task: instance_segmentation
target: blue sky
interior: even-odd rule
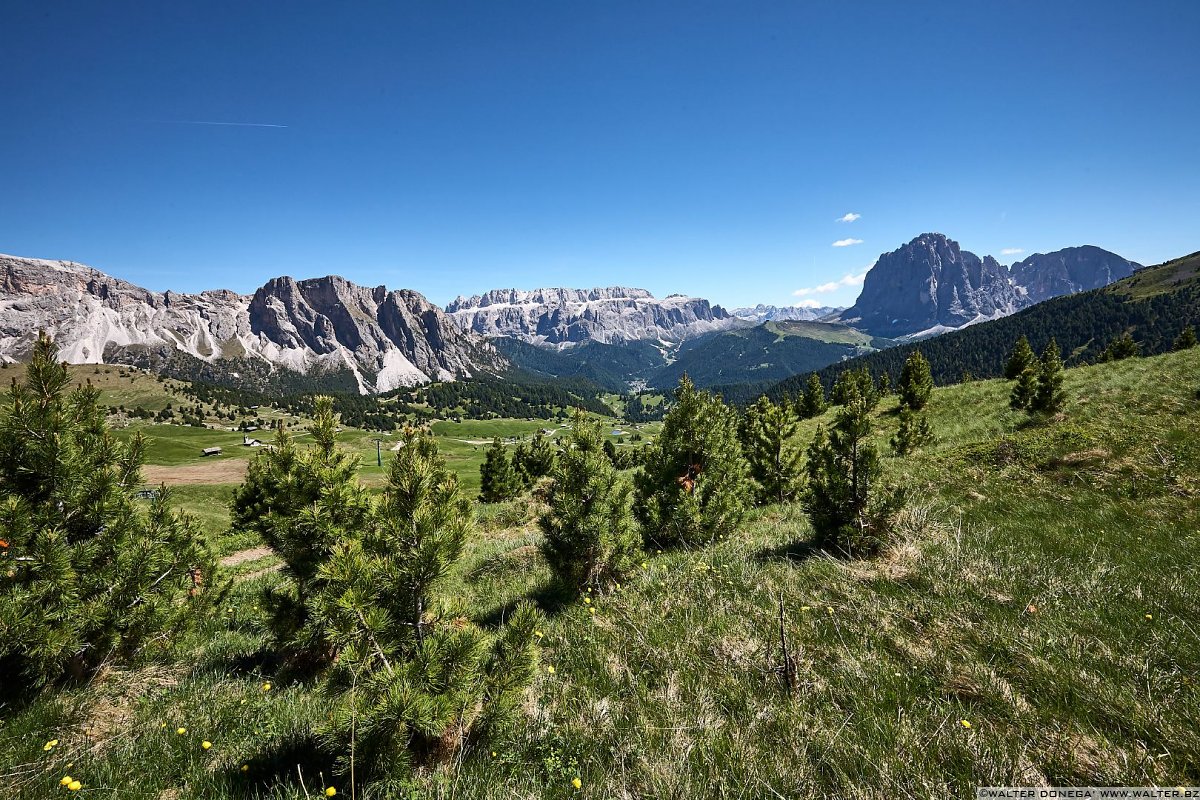
[[[943,231],[972,251],[1010,262],[1028,254],[1087,242],[1150,264],[1200,249],[1200,2],[1179,2],[651,2],[253,2],[7,2],[0,9],[0,252],[81,261],[153,289],[255,288],[271,276],[341,274],[359,283],[414,288],[436,302],[497,287],[627,285],[699,295],[726,305],[853,302],[859,276],[877,257],[925,231]]]

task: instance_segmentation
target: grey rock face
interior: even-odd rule
[[[1025,288],[1030,302],[1038,302],[1058,296],[1102,287],[1128,276],[1142,266],[1096,246],[1085,246],[1068,248],[1047,254],[1036,254],[1012,265],[1011,274],[1014,283]]]
[[[494,290],[469,298],[459,297],[447,306],[447,312],[462,329],[489,337],[508,336],[536,344],[564,346],[589,340],[607,343],[641,340],[681,341],[707,332],[737,327],[745,323],[704,299],[675,295],[659,300],[643,289],[620,287],[586,289],[553,288],[526,291],[513,289]]]
[[[155,293],[79,264],[0,256],[0,358],[19,359],[27,355],[40,328],[47,331],[59,344],[61,357],[72,363],[100,363],[107,349],[140,345],[174,348],[212,363],[225,358],[258,357],[274,366],[302,373],[321,368],[350,369],[363,392],[382,392],[401,386],[470,376],[476,371],[503,368],[505,361],[487,341],[457,327],[446,314],[415,291],[360,287],[337,276],[298,281],[288,277],[274,278],[249,297],[221,289],[197,294]]]
[[[892,337],[932,334],[1007,315],[1051,297],[1103,286],[1132,273],[1138,265],[1094,246],[1078,247],[1031,257],[1007,269],[990,256],[978,257],[940,233],[925,233],[891,253],[883,254],[866,275],[861,293],[854,306],[842,313],[841,320],[876,335]]]
[[[1005,268],[989,256],[982,259],[941,234],[929,233],[920,236],[895,251],[881,256],[866,276],[861,294],[855,304],[841,316],[844,321],[857,320],[856,325],[874,334],[893,337],[940,327],[955,328],[977,321],[1013,313],[1022,306],[1022,301]]]

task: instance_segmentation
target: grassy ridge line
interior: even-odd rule
[[[984,381],[935,390],[929,411],[938,442],[912,459],[887,459],[888,471],[918,491],[900,546],[879,562],[848,564],[809,552],[807,523],[795,506],[757,511],[734,537],[702,550],[653,553],[621,591],[594,598],[595,617],[581,604],[551,611],[542,661],[556,670],[542,676],[528,705],[529,725],[510,739],[463,752],[460,766],[421,775],[411,795],[451,797],[970,797],[975,784],[1174,785],[1200,782],[1199,587],[1200,527],[1200,350],[1068,370],[1066,418],[1042,428],[1007,408],[1007,383]],[[178,648],[178,662],[37,701],[0,727],[0,776],[23,772],[12,793],[19,798],[53,797],[66,764],[102,797],[305,798],[295,772],[299,762],[307,779],[329,767],[307,733],[325,711],[305,684],[280,673],[268,650],[256,590],[279,577],[270,575],[239,585],[226,615]],[[519,598],[538,594],[546,575],[528,500],[491,509],[458,574],[451,613],[495,621]],[[786,635],[797,658],[799,690],[789,698],[778,680],[778,606],[783,599]],[[881,442],[897,425],[887,402],[876,419]],[[48,755],[40,747],[51,737],[63,742]],[[819,420],[806,422],[800,436],[809,437]]]

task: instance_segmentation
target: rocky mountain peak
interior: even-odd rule
[[[1059,295],[1103,286],[1130,274],[1138,265],[1095,246],[1074,247],[1052,253],[1031,256],[1007,269],[991,256],[980,257],[961,248],[957,242],[940,233],[924,233],[896,250],[882,255],[868,272],[856,304],[841,315],[841,319],[877,335],[892,337],[935,333],[1010,314],[1029,305]]]
[[[288,276],[274,277],[248,297],[223,289],[195,294],[155,293],[81,265],[0,255],[0,359],[26,356],[39,329],[47,330],[59,343],[62,358],[78,364],[123,359],[131,348],[153,349],[167,359],[174,352],[214,366],[232,359],[252,358],[265,362],[268,370],[347,372],[361,392],[380,392],[406,385],[471,376],[481,370],[502,368],[505,362],[487,341],[461,329],[439,308],[414,291],[361,287],[338,275],[302,280]],[[221,375],[223,371],[215,368],[206,374]]]
[[[447,306],[447,311],[461,328],[490,337],[507,336],[536,344],[565,346],[591,340],[607,343],[641,340],[681,341],[694,336],[743,324],[719,306],[711,305],[707,300],[675,294],[660,301],[645,289],[614,286],[588,289],[557,288],[529,290],[501,289],[468,298],[460,297]]]

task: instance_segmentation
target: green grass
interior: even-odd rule
[[[1008,384],[990,380],[935,390],[928,412],[938,441],[909,459],[885,458],[888,475],[914,493],[896,547],[878,560],[846,563],[811,551],[805,516],[795,507],[759,508],[733,536],[704,549],[653,553],[618,592],[593,596],[594,618],[583,603],[549,609],[542,662],[555,667],[531,691],[527,725],[508,738],[465,750],[459,763],[420,775],[413,796],[472,798],[545,797],[971,797],[975,785],[1196,785],[1200,779],[1200,583],[1194,570],[1200,556],[1200,348],[1188,352],[1068,370],[1066,414],[1042,426],[1007,408]],[[15,798],[54,797],[64,771],[82,780],[92,796],[119,798],[303,798],[297,764],[312,795],[329,763],[310,737],[326,711],[311,687],[277,673],[256,602],[258,588],[282,577],[270,574],[237,585],[224,613],[176,647],[170,663],[107,676],[92,687],[41,696],[22,709],[5,709],[0,735],[0,780]],[[479,508],[479,529],[454,576],[447,610],[490,625],[520,598],[538,598],[549,574],[537,550],[536,504],[525,500]],[[782,601],[787,642],[796,659],[796,689],[789,694],[780,680],[779,609]],[[881,403],[876,435],[882,443],[897,427],[893,401]],[[522,432],[519,422],[460,436],[487,439],[490,431]],[[824,419],[803,423],[804,441]],[[61,742],[50,754],[40,748],[51,737]],[[215,500],[197,493],[186,506]],[[331,781],[348,797],[345,777]]]
[[[765,322],[766,329],[780,337],[797,336],[835,344],[844,344],[856,346],[871,346],[874,337],[844,325],[800,320],[785,320]]]
[[[1196,284],[1200,279],[1200,253],[1195,253],[1163,264],[1138,270],[1135,274],[1111,285],[1106,291],[1127,295],[1132,298],[1142,299],[1177,290],[1183,286]]]
[[[139,431],[146,440],[146,464],[171,466],[213,462],[233,458],[246,458],[251,450],[242,446],[243,434],[226,431],[178,425],[164,425],[136,424],[117,431],[117,435],[130,435]],[[217,456],[202,456],[202,449],[221,446],[223,452]]]

